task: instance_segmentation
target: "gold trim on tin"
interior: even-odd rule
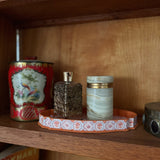
[[[43,63],[39,62],[13,62],[9,65],[17,67],[26,67],[28,65],[33,66],[35,66],[40,67],[38,66],[43,67],[53,67],[53,63],[49,63],[41,62]]]
[[[101,88],[112,88],[113,87],[113,83],[87,83],[87,88],[96,88],[94,89]]]

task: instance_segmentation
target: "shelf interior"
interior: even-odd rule
[[[75,81],[81,83],[84,87],[83,102],[86,102],[85,96],[86,84],[86,76],[95,74],[100,75],[114,75],[115,79],[114,84],[114,105],[120,108],[132,110],[140,114],[144,112],[144,104],[153,101],[158,101],[160,96],[159,87],[160,74],[159,74],[159,38],[160,34],[159,29],[160,25],[158,16],[153,18],[116,21],[92,23],[75,25],[28,29],[22,30],[22,47],[23,57],[37,55],[42,61],[51,61],[55,63],[54,69],[57,80],[62,79],[60,73],[67,69],[75,71]],[[1,74],[0,81],[2,85],[0,95],[2,105],[0,108],[1,113],[5,111],[9,113],[9,97],[7,81],[7,69],[9,64],[15,57],[15,28],[8,19],[10,19],[21,28],[63,24],[67,24],[100,20],[140,17],[160,15],[160,1],[143,0],[139,1],[129,1],[123,0],[103,1],[93,0],[83,1],[77,0],[76,3],[72,0],[59,2],[55,1],[37,0],[25,1],[12,0],[14,1],[0,1],[0,13],[5,16],[0,19],[0,31],[4,34],[0,34],[1,70]],[[0,142],[22,145],[60,152],[63,152],[99,158],[126,159],[135,159],[136,152],[136,158],[151,159],[159,157],[160,147],[160,139],[157,138],[144,131],[142,124],[135,130],[127,132],[112,133],[104,134],[80,134],[45,130],[39,127],[36,122],[16,122],[10,119],[8,115],[4,114],[0,116]]]

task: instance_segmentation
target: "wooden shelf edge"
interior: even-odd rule
[[[160,148],[158,147],[154,147],[141,145],[124,143],[109,141],[96,139],[80,137],[67,135],[61,135],[57,133],[52,134],[52,133],[40,131],[27,130],[0,126],[0,142],[16,144],[43,149],[60,152],[70,153],[79,155],[92,157],[97,158],[116,159],[117,157],[124,159],[135,159],[135,157],[141,159],[154,158],[159,157]]]
[[[98,21],[114,20],[123,19],[136,18],[149,17],[156,16],[160,16],[160,8],[149,8],[149,9],[131,10],[122,11],[110,13],[94,15],[89,15],[76,17],[60,18],[54,18],[39,20],[34,20],[28,21],[30,20],[19,21],[15,22],[15,24],[17,27],[18,28],[26,28],[41,27],[59,25],[64,25],[71,24],[84,23]]]

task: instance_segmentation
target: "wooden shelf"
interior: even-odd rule
[[[37,124],[37,122],[17,122],[10,119],[8,115],[0,115],[0,141],[2,142],[15,144],[28,146],[43,149],[61,152],[71,153],[74,154],[88,156],[98,158],[116,159],[118,156],[120,160],[121,159],[136,159],[134,158],[143,159],[150,159],[154,158],[159,157],[160,147],[160,139],[156,138],[145,131],[141,125],[135,130],[127,132],[121,132],[102,134],[81,134],[65,132],[54,131],[50,131],[40,128]]]
[[[65,24],[85,22],[101,20],[121,19],[124,18],[133,18],[138,17],[155,16],[160,15],[160,0],[136,0],[132,1],[124,0],[87,0],[83,1],[79,0],[62,0],[58,1],[58,0],[53,1],[47,0],[20,0],[22,1],[16,0],[2,0],[0,3],[0,13],[13,20],[18,27],[24,27],[22,28],[31,27],[43,26],[54,25]]]
[[[67,69],[78,71],[75,81],[81,82],[84,87],[86,84],[86,76],[96,74],[100,75],[111,74],[115,76],[115,106],[122,106],[126,109],[131,109],[140,113],[144,112],[144,104],[148,102],[159,100],[159,78],[159,49],[159,38],[160,34],[159,29],[160,25],[159,18],[154,18],[125,21],[119,21],[107,23],[94,23],[83,25],[43,28],[22,30],[22,52],[24,57],[27,56],[37,55],[41,60],[45,61],[52,60],[55,64],[55,78],[59,77],[60,73]],[[8,63],[15,59],[16,44],[15,38],[16,36],[15,27],[24,28],[44,26],[69,24],[116,19],[145,17],[154,16],[160,16],[160,0],[92,0],[28,0],[0,0],[0,31],[1,76],[0,80],[2,85],[0,94],[2,106],[0,108],[0,113],[9,112],[9,100],[7,80],[7,73]],[[36,122],[16,122],[10,119],[8,115],[0,115],[0,142],[22,145],[59,152],[63,152],[92,157],[106,159],[122,159],[126,160],[145,159],[159,159],[160,145],[160,139],[153,136],[146,132],[141,124],[135,131],[101,134],[80,134],[54,131],[50,131],[40,128]],[[151,81],[146,81],[147,76]]]

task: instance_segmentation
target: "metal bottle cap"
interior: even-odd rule
[[[71,82],[73,77],[73,72],[63,72],[64,77],[64,81],[67,82]]]

